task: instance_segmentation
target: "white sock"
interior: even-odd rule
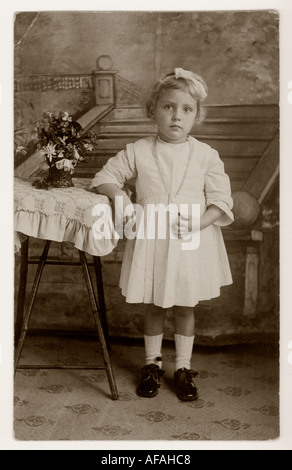
[[[175,368],[176,371],[181,368],[191,369],[191,361],[193,349],[194,339],[194,335],[192,336],[186,336],[175,334],[175,347],[176,351]]]
[[[145,361],[146,365],[151,364],[155,364],[159,366],[160,368],[162,367],[161,350],[162,344],[163,334],[159,334],[161,335],[150,336],[144,335],[145,353]]]

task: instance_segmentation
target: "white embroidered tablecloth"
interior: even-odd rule
[[[106,196],[96,194],[88,190],[90,180],[73,178],[74,187],[68,188],[36,189],[32,184],[32,180],[26,179],[15,178],[14,183],[14,220],[15,242],[15,251],[19,250],[21,246],[21,237],[24,235],[41,239],[61,242],[65,241],[73,243],[76,248],[94,256],[102,256],[108,254],[115,248],[117,241],[113,236],[109,239],[103,238],[98,240],[94,237],[92,227],[98,216],[92,216],[92,210],[96,204],[108,204],[109,200]]]

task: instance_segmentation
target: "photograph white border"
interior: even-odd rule
[[[290,294],[292,283],[291,267],[292,263],[292,248],[290,232],[291,218],[292,185],[289,175],[291,175],[292,124],[292,57],[291,53],[292,35],[292,0],[257,0],[236,2],[224,0],[218,1],[206,0],[197,6],[197,2],[185,1],[175,2],[171,0],[163,1],[131,2],[107,0],[105,9],[96,9],[97,2],[85,0],[81,3],[74,1],[12,1],[2,4],[0,19],[1,49],[0,97],[2,178],[0,187],[1,221],[1,271],[0,294],[1,298],[0,331],[0,449],[5,450],[96,450],[103,449],[124,450],[128,449],[199,450],[292,450],[292,299]],[[21,11],[59,11],[65,11],[157,11],[207,11],[240,10],[244,11],[265,10],[277,10],[280,16],[280,207],[280,355],[280,437],[272,441],[247,441],[243,442],[229,441],[184,442],[152,441],[143,442],[81,441],[23,442],[14,439],[13,432],[13,307],[14,273],[13,238],[13,218],[12,214],[13,200],[13,32],[14,13]]]

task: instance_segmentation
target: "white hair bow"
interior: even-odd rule
[[[174,71],[175,77],[176,79],[183,78],[187,80],[189,80],[193,82],[198,91],[201,96],[201,99],[204,100],[207,96],[207,91],[201,78],[197,75],[190,71],[182,69],[183,68],[175,68]]]
[[[182,78],[188,79],[193,81],[194,79],[194,74],[190,71],[185,70],[181,68],[175,68],[174,72],[175,72],[175,79]]]

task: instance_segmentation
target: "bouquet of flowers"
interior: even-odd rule
[[[64,187],[73,186],[72,177],[75,167],[79,162],[84,160],[86,153],[93,150],[96,137],[94,133],[88,132],[84,135],[82,127],[78,122],[73,120],[72,116],[67,112],[44,112],[42,120],[36,122],[32,135],[32,139],[30,142],[30,148],[32,144],[44,159],[43,169],[48,174],[35,182],[35,187]],[[27,153],[26,147],[22,146],[18,146],[17,153],[24,155]]]

